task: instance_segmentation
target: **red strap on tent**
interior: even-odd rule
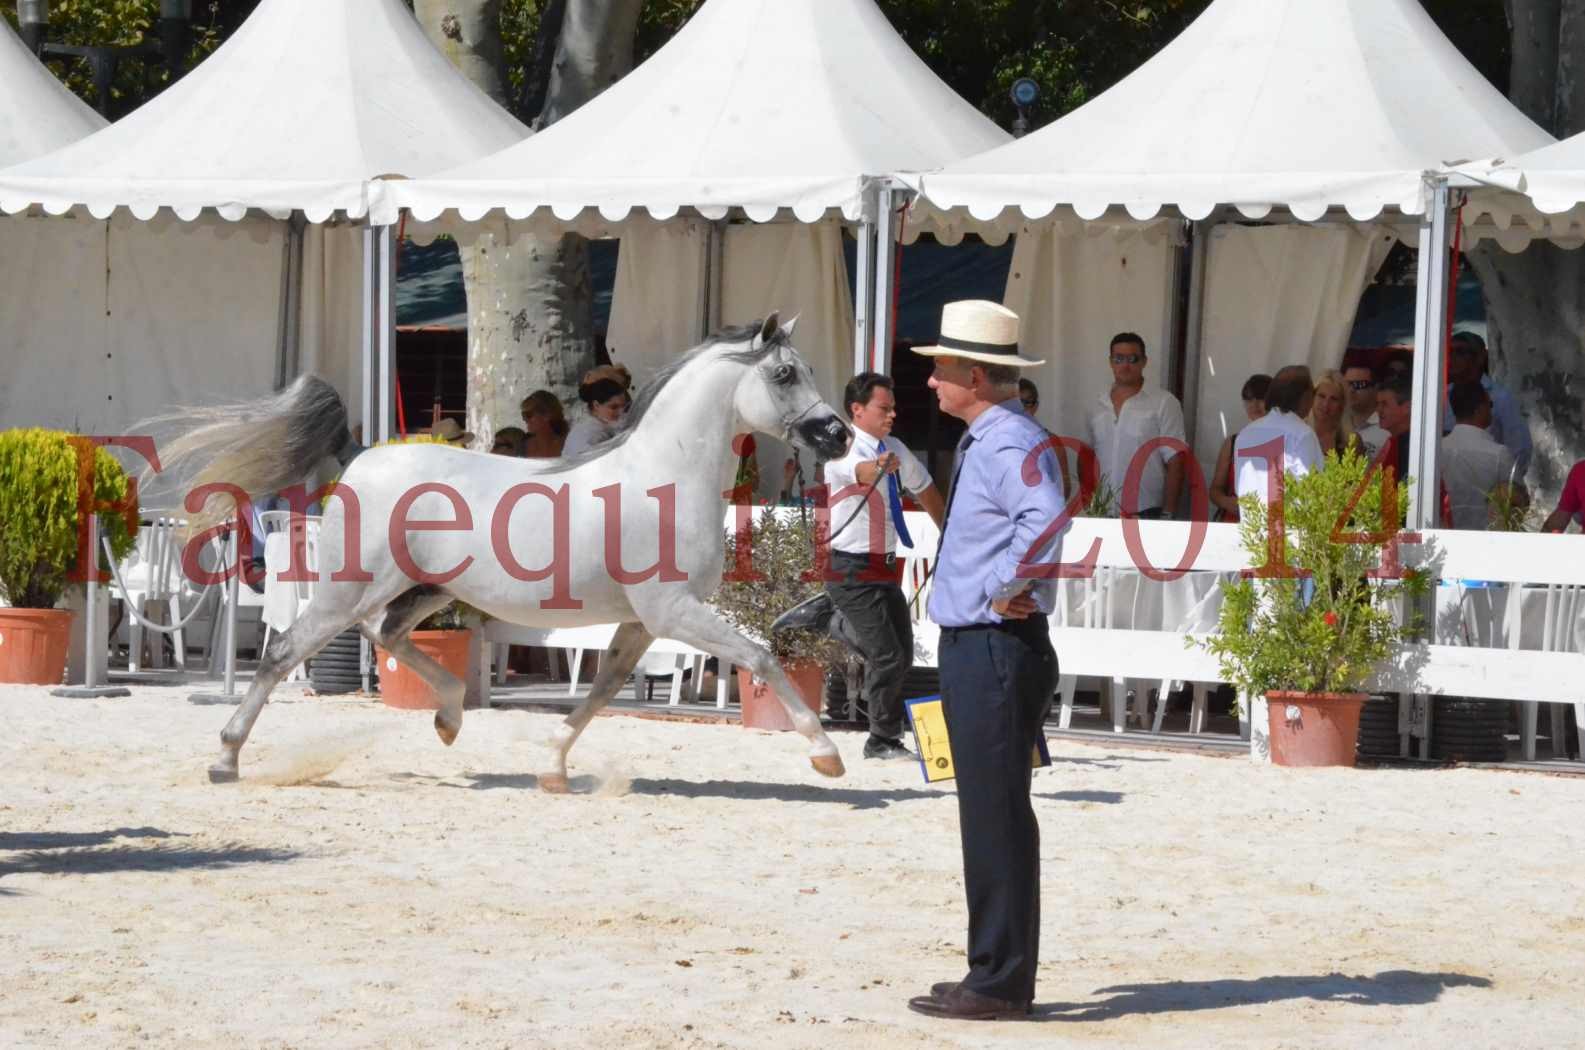
[[[1455,326],[1455,315],[1459,280],[1461,274],[1464,195],[1461,194],[1458,206],[1455,210],[1455,227],[1452,249],[1443,349],[1444,355],[1444,378],[1449,374],[1451,357],[1451,341]],[[1443,397],[1444,408],[1447,404],[1449,385],[1445,383]]]
[[[891,341],[894,346],[897,338],[896,327],[899,312],[902,263],[902,252],[908,206],[904,204],[898,208],[896,225],[897,231],[894,252],[894,270],[892,282],[892,295],[889,307],[889,321],[887,329]],[[886,351],[889,359],[891,347]]]

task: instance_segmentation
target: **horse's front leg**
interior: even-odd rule
[[[798,691],[772,654],[737,631],[704,602],[690,596],[685,599],[672,598],[663,609],[655,609],[653,618],[635,599],[634,606],[644,616],[651,631],[714,654],[717,658],[745,668],[770,683],[797,731],[810,742],[810,763],[817,772],[830,777],[842,777],[845,768],[837,748],[821,727],[818,715],[802,702]]]
[[[640,623],[626,623],[619,627],[597,673],[589,695],[555,731],[551,745],[553,768],[539,778],[540,786],[548,793],[565,793],[568,789],[566,758],[571,747],[592,718],[616,695],[654,639],[653,635]]]

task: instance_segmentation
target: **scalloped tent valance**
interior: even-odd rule
[[[5,88],[0,94],[0,167],[16,164],[48,153],[88,136],[106,125],[106,121],[62,85],[29,51],[4,20],[0,18],[0,82]]]
[[[388,187],[390,203],[428,222],[450,209],[467,222],[497,211],[524,220],[540,209],[569,224],[589,210],[614,223],[638,211],[662,221],[690,208],[715,219],[734,209],[756,221],[770,221],[785,209],[806,223],[837,211],[849,220],[858,219],[870,179],[898,169],[935,167],[1006,142],[1009,136],[936,77],[899,37],[872,0],[708,0],[684,28],[655,55],[591,102],[526,142],[449,172]]]
[[[530,132],[461,75],[427,39],[402,0],[265,0],[225,45],[165,92],[115,124],[57,151],[0,171],[0,208],[11,214],[35,207],[56,215],[80,205],[100,219],[122,207],[144,220],[165,208],[188,221],[207,208],[233,220],[256,208],[280,219],[298,210],[317,223],[338,214],[363,217],[390,184],[383,177],[425,175],[495,151],[524,138]]]
[[[1425,176],[1461,159],[1533,150],[1552,141],[1461,56],[1415,0],[1217,0],[1186,31],[1122,82],[1061,120],[1018,141],[922,176],[904,176],[937,209],[960,209],[985,222],[1011,207],[1034,219],[1063,206],[1088,219],[1120,206],[1137,219],[1151,219],[1169,207],[1196,221],[1227,205],[1256,220],[1282,209],[1307,222],[1335,207],[1364,222],[1391,208],[1409,215],[1425,211]]]

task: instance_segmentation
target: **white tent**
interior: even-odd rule
[[[1545,237],[1568,247],[1578,247],[1585,239],[1585,135],[1580,135],[1519,155],[1505,154],[1457,166],[1450,170],[1456,185],[1470,192],[1466,219],[1489,214],[1498,230],[1490,235],[1511,251],[1522,251],[1533,239]]]
[[[19,163],[63,147],[104,127],[107,122],[60,83],[32,54],[4,21],[0,19],[0,83],[6,86],[0,96],[0,168]]]
[[[382,177],[424,175],[500,149],[529,132],[446,63],[399,0],[265,0],[232,38],[203,64],[134,114],[75,144],[0,172],[0,239],[0,283],[14,293],[0,303],[0,326],[20,364],[0,392],[0,423],[79,426],[107,434],[175,403],[264,394],[299,369],[319,371],[336,382],[359,419],[359,300],[366,284],[385,287],[392,252],[389,230],[381,237],[380,266],[360,265],[359,234],[366,259],[374,239],[353,226],[386,184]],[[365,314],[364,337],[391,327]]]
[[[1112,89],[1073,113],[1018,142],[907,181],[923,190],[924,208],[946,213],[926,223],[980,222],[1054,237],[1075,218],[1119,224],[1153,219],[1172,206],[1185,220],[1212,220],[1195,227],[1196,296],[1191,296],[1185,390],[1188,413],[1199,421],[1190,441],[1207,469],[1224,434],[1237,427],[1238,389],[1249,373],[1300,360],[1318,368],[1337,366],[1362,292],[1390,242],[1388,235],[1348,222],[1422,214],[1427,206],[1426,176],[1449,161],[1533,149],[1551,140],[1465,61],[1415,0],[1218,0],[1177,39]],[[1036,260],[1037,236],[1020,245],[1008,305],[1032,312],[1036,354],[1057,361],[1043,377],[1062,391],[1074,391],[1051,426],[1082,435],[1082,407],[1107,387],[1105,329],[1133,328],[1146,334],[1171,312],[1143,300],[1079,305],[1070,318],[1049,313],[1065,274]],[[1212,223],[1241,217],[1326,223],[1282,228]],[[1151,256],[1156,286],[1173,288],[1168,261]],[[1137,250],[1126,260],[1136,279]],[[1115,250],[1100,263],[1117,267]],[[1148,322],[1128,324],[1131,310]],[[1167,354],[1151,362],[1164,370]],[[1093,319],[1110,308],[1108,322]]]
[[[890,276],[893,244],[890,203],[878,180],[898,168],[935,167],[1006,142],[1009,136],[938,79],[897,34],[872,0],[708,0],[678,34],[646,62],[567,118],[508,150],[436,176],[390,186],[390,200],[421,222],[469,236],[463,225],[483,219],[508,239],[514,230],[547,234],[566,229],[623,239],[607,346],[641,378],[721,324],[741,323],[774,308],[800,315],[797,343],[813,364],[825,396],[835,400],[854,366],[891,342],[885,316],[869,301],[874,276]],[[859,302],[849,296],[842,246],[843,223],[859,224]],[[761,477],[770,485],[780,478],[775,449],[763,448]],[[733,217],[761,224],[728,226]]]

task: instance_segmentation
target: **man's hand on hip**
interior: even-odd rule
[[[992,601],[992,609],[1005,620],[1022,620],[1039,613],[1039,608],[1033,597],[1026,593],[1022,593],[1009,598]]]

